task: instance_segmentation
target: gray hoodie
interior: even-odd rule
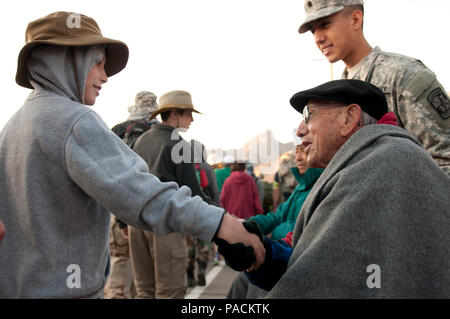
[[[29,65],[33,90],[23,105],[9,121],[0,134],[0,217],[7,229],[7,234],[0,246],[0,298],[99,298],[109,272],[109,210],[127,224],[163,235],[173,232],[192,235],[210,241],[217,230],[223,215],[223,209],[208,205],[197,196],[192,198],[190,189],[186,187],[179,188],[175,182],[163,183],[148,172],[147,164],[113,133],[92,109],[83,105],[84,85],[80,85],[81,93],[77,90],[76,77],[84,84],[90,69],[102,58],[103,48],[95,47],[70,48],[60,47],[40,47],[33,50]],[[77,67],[77,77],[73,72],[73,59]]]

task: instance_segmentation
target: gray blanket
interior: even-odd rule
[[[293,251],[286,273],[269,293],[267,298],[450,298],[450,180],[414,138],[401,128],[384,125],[371,125],[363,128],[348,140],[333,158],[305,201],[294,230]]]

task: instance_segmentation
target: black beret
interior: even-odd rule
[[[362,110],[379,121],[383,115],[388,112],[387,102],[383,92],[375,86],[367,82],[359,80],[351,80],[343,79],[328,82],[314,88],[296,93],[291,99],[290,103],[298,112],[302,113],[305,106],[311,99],[316,99],[327,100],[346,103],[347,104],[358,104]]]

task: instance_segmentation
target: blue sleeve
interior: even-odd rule
[[[285,272],[293,249],[283,240],[277,241],[273,241],[267,237],[264,237],[264,244],[266,251],[266,258],[264,264],[259,267],[256,271],[250,273],[245,271],[245,273],[251,283],[259,287],[260,288],[268,291],[272,289]]]

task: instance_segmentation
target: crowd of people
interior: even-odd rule
[[[198,141],[187,142],[178,133],[190,128],[196,110],[191,95],[185,91],[169,91],[158,98],[150,91],[138,92],[128,119],[111,130],[91,107],[107,79],[126,67],[129,52],[125,43],[104,37],[94,19],[81,14],[79,28],[67,28],[68,12],[56,12],[30,23],[26,31],[27,42],[19,54],[16,83],[33,90],[21,108],[8,122],[0,134],[0,298],[184,298],[187,286],[206,285],[205,271],[212,255],[220,254],[228,266],[241,273],[230,286],[229,298],[450,298],[450,284],[450,100],[435,74],[418,60],[371,47],[363,34],[364,5],[362,0],[305,0],[306,19],[299,28],[299,33],[311,32],[318,48],[331,63],[343,61],[346,67],[341,78],[297,93],[291,97],[290,104],[300,114],[295,143],[295,162],[279,170],[273,185],[272,206],[266,212],[264,185],[252,166],[232,158],[217,169],[208,165],[205,147]],[[127,291],[128,261],[131,265],[132,285]]]

